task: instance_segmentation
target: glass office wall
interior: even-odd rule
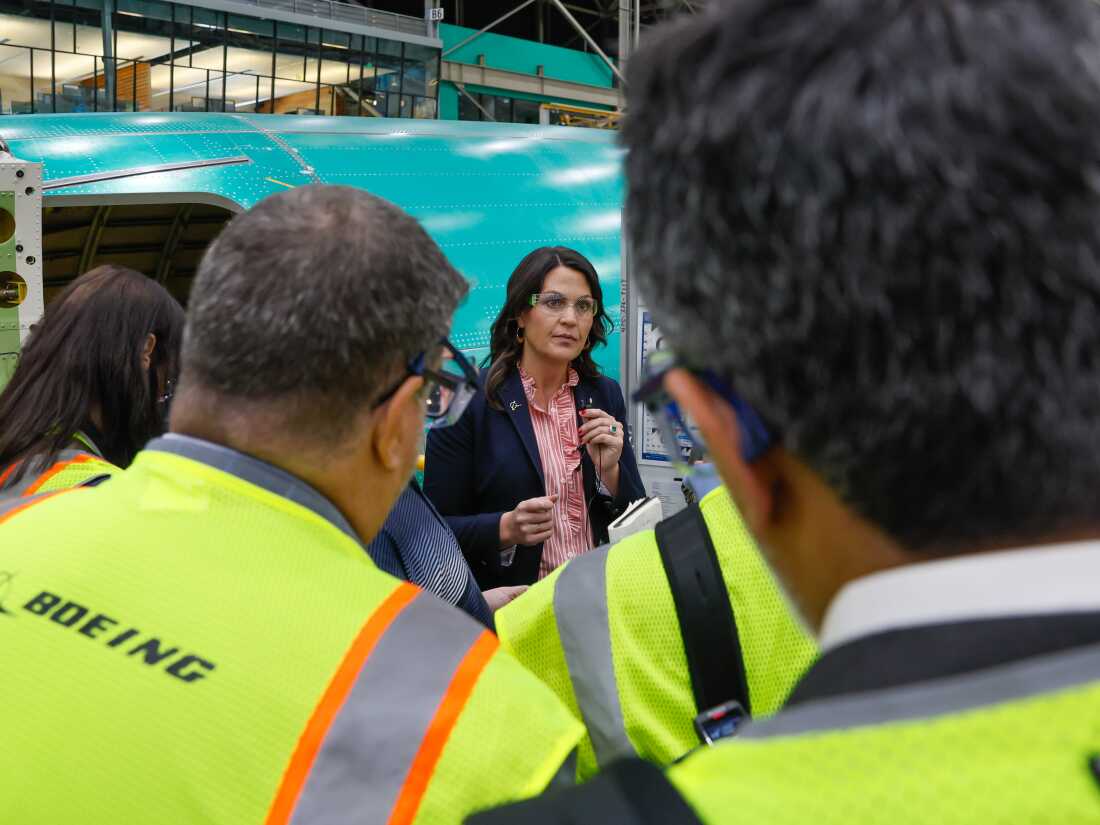
[[[438,49],[362,35],[251,17],[157,0],[117,0],[110,18],[110,57],[105,57],[102,0],[0,0],[0,113],[99,111],[219,111],[436,118],[440,56]]]
[[[470,97],[459,94],[459,120],[492,120],[498,122],[506,122],[538,124],[540,104],[530,100],[481,93],[469,92]]]

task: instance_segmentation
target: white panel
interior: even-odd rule
[[[14,191],[16,228],[14,239],[17,251],[16,273],[25,280],[28,288],[27,296],[18,309],[21,343],[29,334],[30,328],[42,315],[44,308],[42,265],[42,165],[17,160],[6,154],[0,153],[0,191]]]

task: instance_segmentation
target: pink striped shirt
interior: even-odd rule
[[[559,496],[553,512],[554,532],[552,537],[544,543],[539,573],[540,579],[570,559],[591,549],[593,540],[585,501],[576,408],[572,388],[578,384],[579,377],[575,370],[569,369],[567,382],[554,394],[546,410],[536,403],[535,380],[520,367],[520,376],[525,393],[545,478],[546,494]]]

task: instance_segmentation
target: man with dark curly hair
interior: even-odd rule
[[[695,753],[663,774],[639,761],[623,762],[580,789],[476,818],[475,822],[740,823],[1094,822],[1100,815],[1100,512],[1100,134],[1099,9],[1090,0],[744,0],[722,6],[658,38],[632,58],[627,122],[628,228],[641,285],[682,362],[665,376],[664,388],[694,419],[747,522],[807,622],[817,630],[823,652],[777,717],[747,726],[738,739]]]

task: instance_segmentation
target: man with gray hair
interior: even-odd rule
[[[415,220],[388,202],[346,187],[308,186],[274,196],[232,220],[203,258],[193,289],[170,435],[150,443],[129,469],[108,484],[20,502],[0,513],[0,545],[8,575],[0,599],[0,646],[11,663],[0,721],[7,745],[0,754],[0,777],[20,794],[5,796],[5,813],[14,821],[157,821],[219,823],[449,823],[476,810],[538,792],[557,775],[578,742],[581,728],[554,694],[498,648],[497,638],[455,608],[376,569],[364,551],[413,470],[425,414],[436,426],[455,420],[466,398],[469,376],[442,367],[445,356],[463,361],[444,337],[466,284]]]
[[[635,825],[1021,823],[1100,822],[1100,519],[1100,173],[1100,7],[1090,0],[785,0],[739,0],[685,21],[631,56],[626,124],[627,218],[638,279],[667,339],[682,359],[642,393],[666,420],[692,418],[753,535],[821,645],[821,656],[794,688],[781,712],[660,772],[641,762],[621,762],[577,790],[476,818],[477,825],[596,822]]]

